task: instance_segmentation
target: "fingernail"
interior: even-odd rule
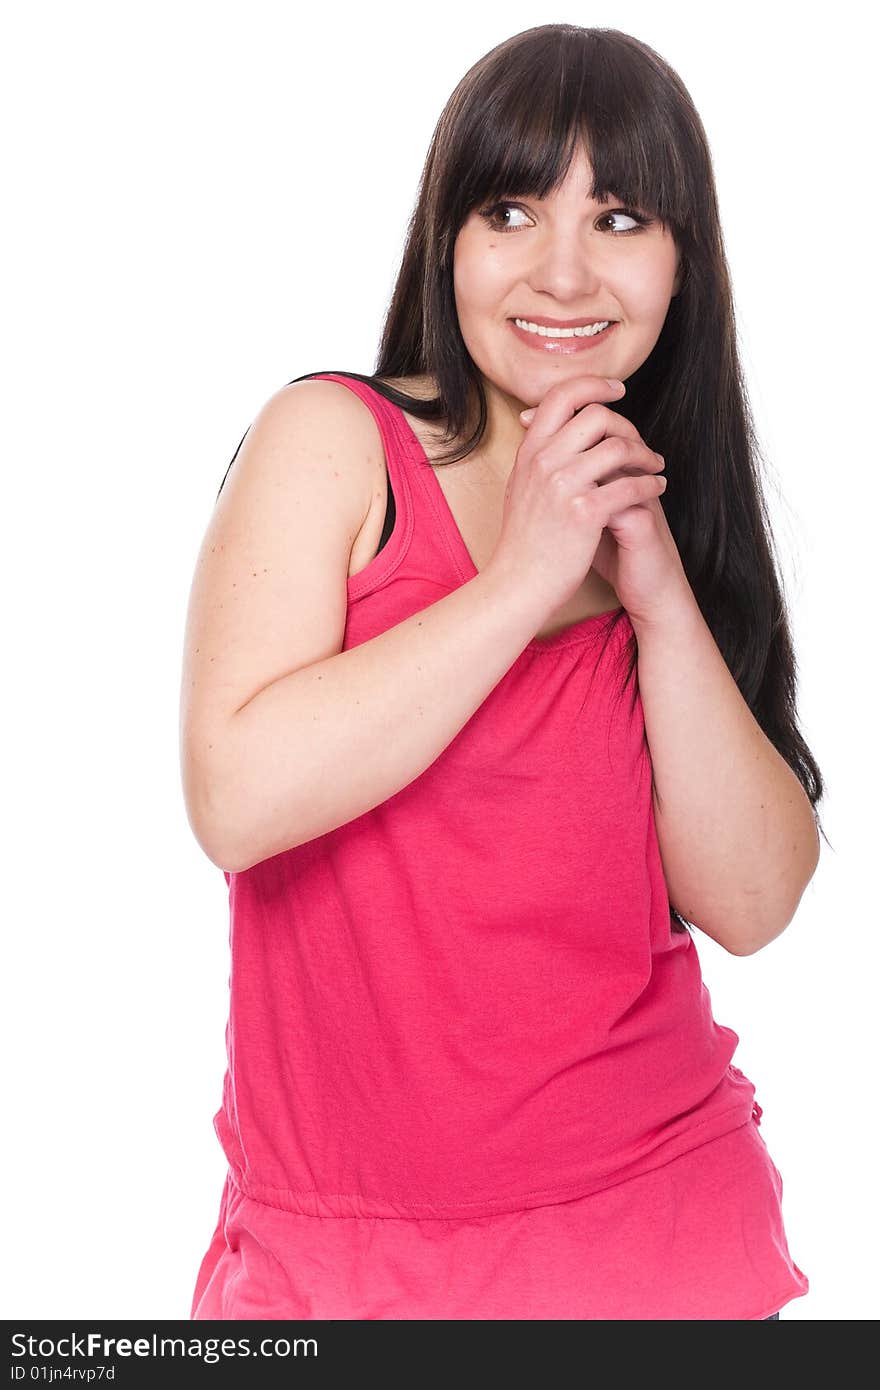
[[[525,421],[530,421],[536,413],[536,408],[531,408],[520,412],[520,418]]]
[[[615,388],[626,389],[623,381],[616,379],[606,379],[609,386]]]

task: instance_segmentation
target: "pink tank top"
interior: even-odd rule
[[[214,1125],[229,1166],[218,1225],[199,1273],[192,1317],[659,1317],[763,1318],[809,1287],[787,1252],[780,1211],[781,1181],[756,1128],[761,1114],[752,1083],[731,1062],[739,1037],[714,1020],[692,936],[673,932],[653,813],[650,757],[637,685],[623,688],[632,627],[617,609],[528,644],[456,737],[418,778],[367,814],[239,873],[229,873],[231,971],[226,1076]],[[402,411],[358,380],[322,372],[352,390],[371,408],[381,433],[397,513],[389,542],[349,582],[345,650],[364,642],[439,600],[477,573],[436,476]],[[663,1224],[673,1189],[688,1202],[674,1253]],[[551,1266],[536,1290],[536,1249]],[[713,1280],[721,1243],[725,1278]],[[729,1207],[718,1217],[719,1181]],[[687,1167],[698,1150],[700,1179]],[[743,1209],[754,1233],[744,1238]]]

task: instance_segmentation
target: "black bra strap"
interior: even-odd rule
[[[389,539],[394,526],[396,513],[396,506],[386,462],[386,476],[387,498],[386,511],[382,534],[378,545],[377,554],[382,549]]]

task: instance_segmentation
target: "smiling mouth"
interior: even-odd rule
[[[550,328],[538,325],[531,329],[524,326],[529,320],[509,319],[511,329],[520,342],[532,349],[552,355],[569,355],[600,346],[610,337],[618,324],[616,320],[595,321],[594,325],[581,328]]]

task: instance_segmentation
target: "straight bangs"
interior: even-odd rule
[[[585,152],[593,171],[593,182],[584,195],[602,205],[614,200],[659,221],[681,244],[689,242],[694,208],[704,201],[691,195],[689,172],[699,162],[698,142],[682,121],[680,97],[673,91],[674,77],[661,61],[655,69],[642,45],[604,44],[601,31],[572,30],[566,35],[528,31],[489,54],[467,75],[450,105],[456,116],[447,132],[433,202],[442,223],[434,244],[442,247],[444,261],[450,254],[460,227],[472,211],[502,198],[524,197],[547,198],[564,180],[578,148]],[[491,103],[484,98],[487,85],[493,90]]]

